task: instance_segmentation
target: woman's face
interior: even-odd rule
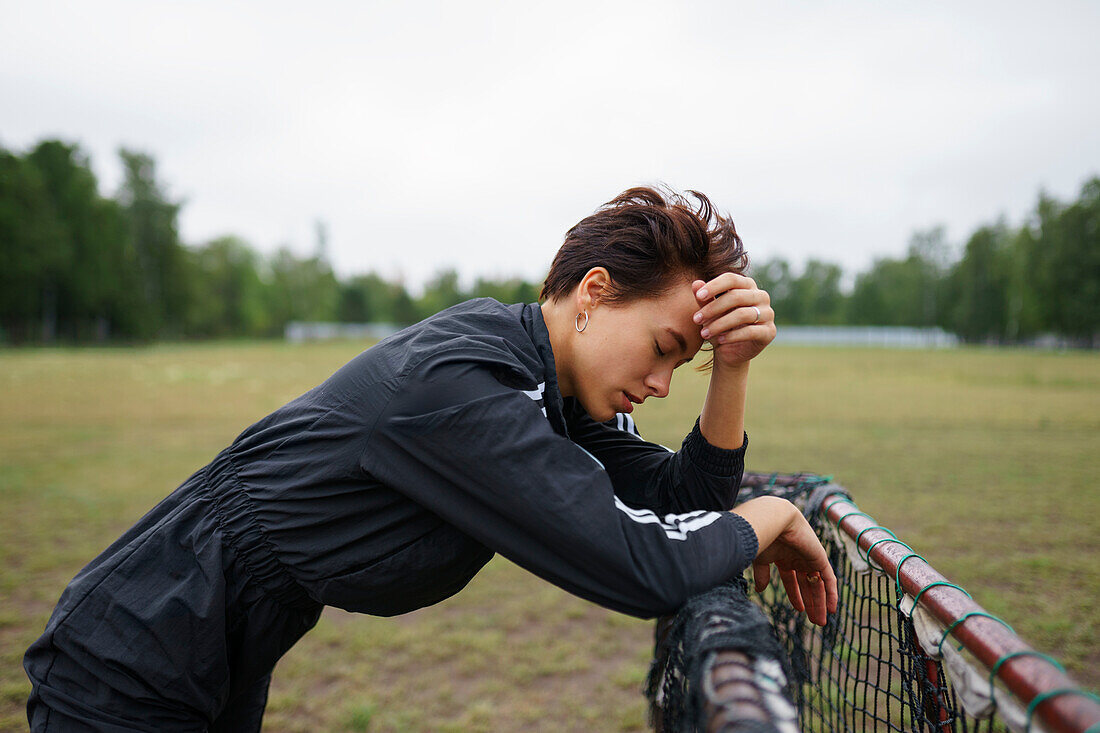
[[[599,303],[588,309],[588,324],[582,333],[574,333],[571,370],[572,393],[596,421],[610,420],[617,412],[632,412],[634,403],[640,403],[649,397],[665,397],[669,392],[673,370],[692,359],[703,343],[699,327],[691,319],[699,308],[690,281],[684,280],[664,295],[613,305]],[[578,324],[583,325],[584,319],[582,315]]]

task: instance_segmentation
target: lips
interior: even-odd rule
[[[628,414],[632,412],[633,410],[634,403],[640,404],[642,400],[636,398],[629,393],[623,391],[623,409],[620,411]]]

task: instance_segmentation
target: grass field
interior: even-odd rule
[[[1100,681],[1100,354],[999,350],[905,351],[772,347],[752,367],[749,468],[834,474],[869,512],[1038,648],[1058,656],[1078,680],[1095,690]],[[40,632],[63,587],[78,569],[251,422],[320,381],[363,347],[359,344],[245,343],[100,350],[35,350],[0,353],[0,730],[25,730],[24,703],[29,687],[21,668],[22,652]],[[366,730],[644,730],[644,701],[639,691],[651,653],[651,623],[620,616],[575,599],[497,557],[463,592],[443,604],[395,619],[376,619],[332,611],[278,664],[265,721],[265,731]],[[646,436],[674,447],[691,426],[706,387],[706,376],[683,369],[674,382],[672,397],[635,414]]]

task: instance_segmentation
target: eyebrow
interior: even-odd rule
[[[676,330],[671,327],[666,326],[665,331],[669,333],[674,338],[678,344],[682,353],[687,354],[687,346],[685,338]],[[692,360],[689,356],[688,361]]]

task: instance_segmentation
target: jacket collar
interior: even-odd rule
[[[564,411],[563,399],[558,384],[554,356],[547,328],[545,324],[540,306],[536,303],[521,305],[520,321],[527,332],[543,364],[544,401],[548,419],[555,432],[569,438]]]

